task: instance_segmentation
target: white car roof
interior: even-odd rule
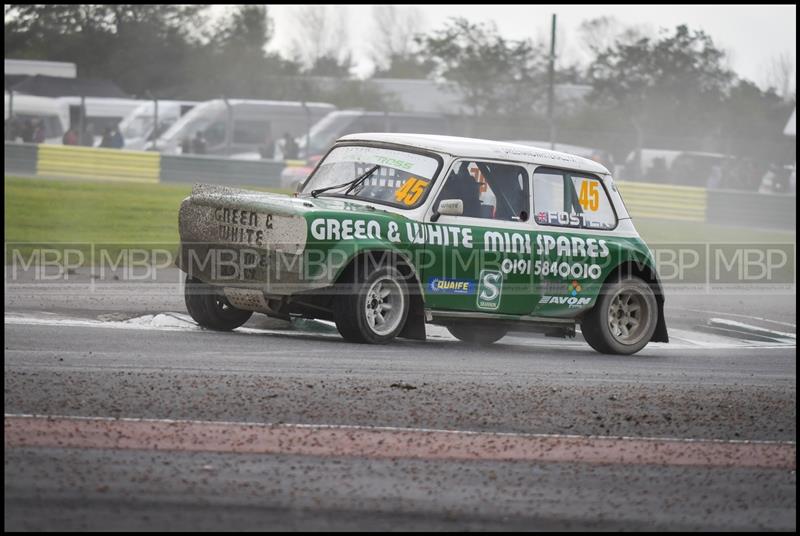
[[[602,165],[594,161],[571,154],[512,143],[462,137],[420,134],[392,133],[357,133],[341,137],[338,141],[359,141],[388,143],[409,146],[447,154],[458,157],[484,158],[514,161],[540,165],[548,165],[601,174],[609,174],[608,170]]]

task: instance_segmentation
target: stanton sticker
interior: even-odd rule
[[[488,270],[484,270],[480,272],[477,301],[478,308],[492,310],[497,310],[500,304],[503,279],[503,275],[500,271]]]

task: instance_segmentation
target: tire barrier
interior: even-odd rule
[[[708,197],[706,188],[620,181],[615,183],[621,192],[626,207],[633,218],[654,218],[702,222],[706,221],[707,201]]]
[[[4,165],[5,173],[10,174],[35,175],[38,156],[38,145],[32,144],[10,143],[5,143],[4,154]]]
[[[162,155],[161,160],[160,178],[162,182],[200,182],[236,186],[243,185],[276,188],[282,187],[280,180],[281,172],[284,168],[284,162],[271,160],[243,160],[206,156],[182,156]]]
[[[306,165],[304,161],[242,160],[197,155],[175,156],[149,152],[53,145],[39,145],[6,142],[4,155],[5,173],[32,176],[89,178],[107,180],[120,180],[151,183],[159,182],[182,183],[206,182],[215,184],[283,188],[280,178],[283,168]],[[710,192],[704,188],[623,181],[615,182],[621,192],[627,208],[633,218],[651,218],[700,222],[780,229],[794,229],[796,220],[796,196],[792,194],[761,194],[754,192],[715,190]]]
[[[158,153],[98,148],[51,145],[41,144],[39,148],[35,174],[44,176],[85,178],[107,180],[120,180],[155,183],[159,181],[160,167],[160,157]]]

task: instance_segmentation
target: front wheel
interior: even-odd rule
[[[508,332],[508,328],[504,326],[479,325],[468,323],[460,323],[446,326],[449,332],[455,337],[461,341],[472,344],[483,345],[487,345],[496,342],[505,336]]]
[[[185,303],[190,316],[202,327],[219,331],[230,331],[244,324],[252,316],[252,312],[235,308],[228,301],[221,289],[191,277],[187,275],[185,283]]]
[[[605,283],[595,306],[581,323],[581,330],[586,341],[596,350],[601,353],[630,355],[639,351],[650,341],[655,330],[658,318],[658,309],[655,296],[650,286],[636,276],[625,279]]]
[[[408,317],[410,302],[406,281],[398,269],[393,266],[381,266],[367,274],[357,269],[352,272],[349,278],[339,283],[343,292],[334,299],[334,315],[337,328],[344,338],[353,342],[380,344],[387,343],[396,337],[402,330]]]

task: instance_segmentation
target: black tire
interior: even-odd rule
[[[595,306],[586,316],[581,323],[581,330],[586,341],[598,352],[608,354],[629,355],[638,352],[650,341],[656,328],[659,313],[655,295],[649,284],[637,277],[630,277],[620,280],[609,281],[604,284]],[[627,303],[624,303],[626,297],[630,297]]]
[[[500,340],[507,334],[508,328],[504,326],[493,325],[489,324],[485,325],[481,325],[469,323],[459,323],[446,326],[449,332],[455,337],[461,341],[472,344],[483,345],[491,344]]]
[[[408,316],[410,305],[409,293],[405,278],[396,267],[383,265],[364,274],[365,270],[355,269],[349,270],[338,284],[340,294],[334,297],[333,310],[337,329],[346,340],[353,342],[375,344],[384,344],[390,342],[402,331]],[[385,303],[377,299],[374,292],[379,281],[381,290],[384,282],[390,290],[391,296],[387,295]],[[387,321],[383,328],[376,319],[386,317],[379,315],[379,308],[390,305],[391,323]],[[392,312],[396,306],[397,312]],[[389,303],[390,296],[393,301]]]
[[[252,315],[252,311],[237,309],[230,304],[220,289],[194,278],[187,276],[185,283],[185,304],[190,315],[201,327],[219,331],[230,331],[246,323]]]

